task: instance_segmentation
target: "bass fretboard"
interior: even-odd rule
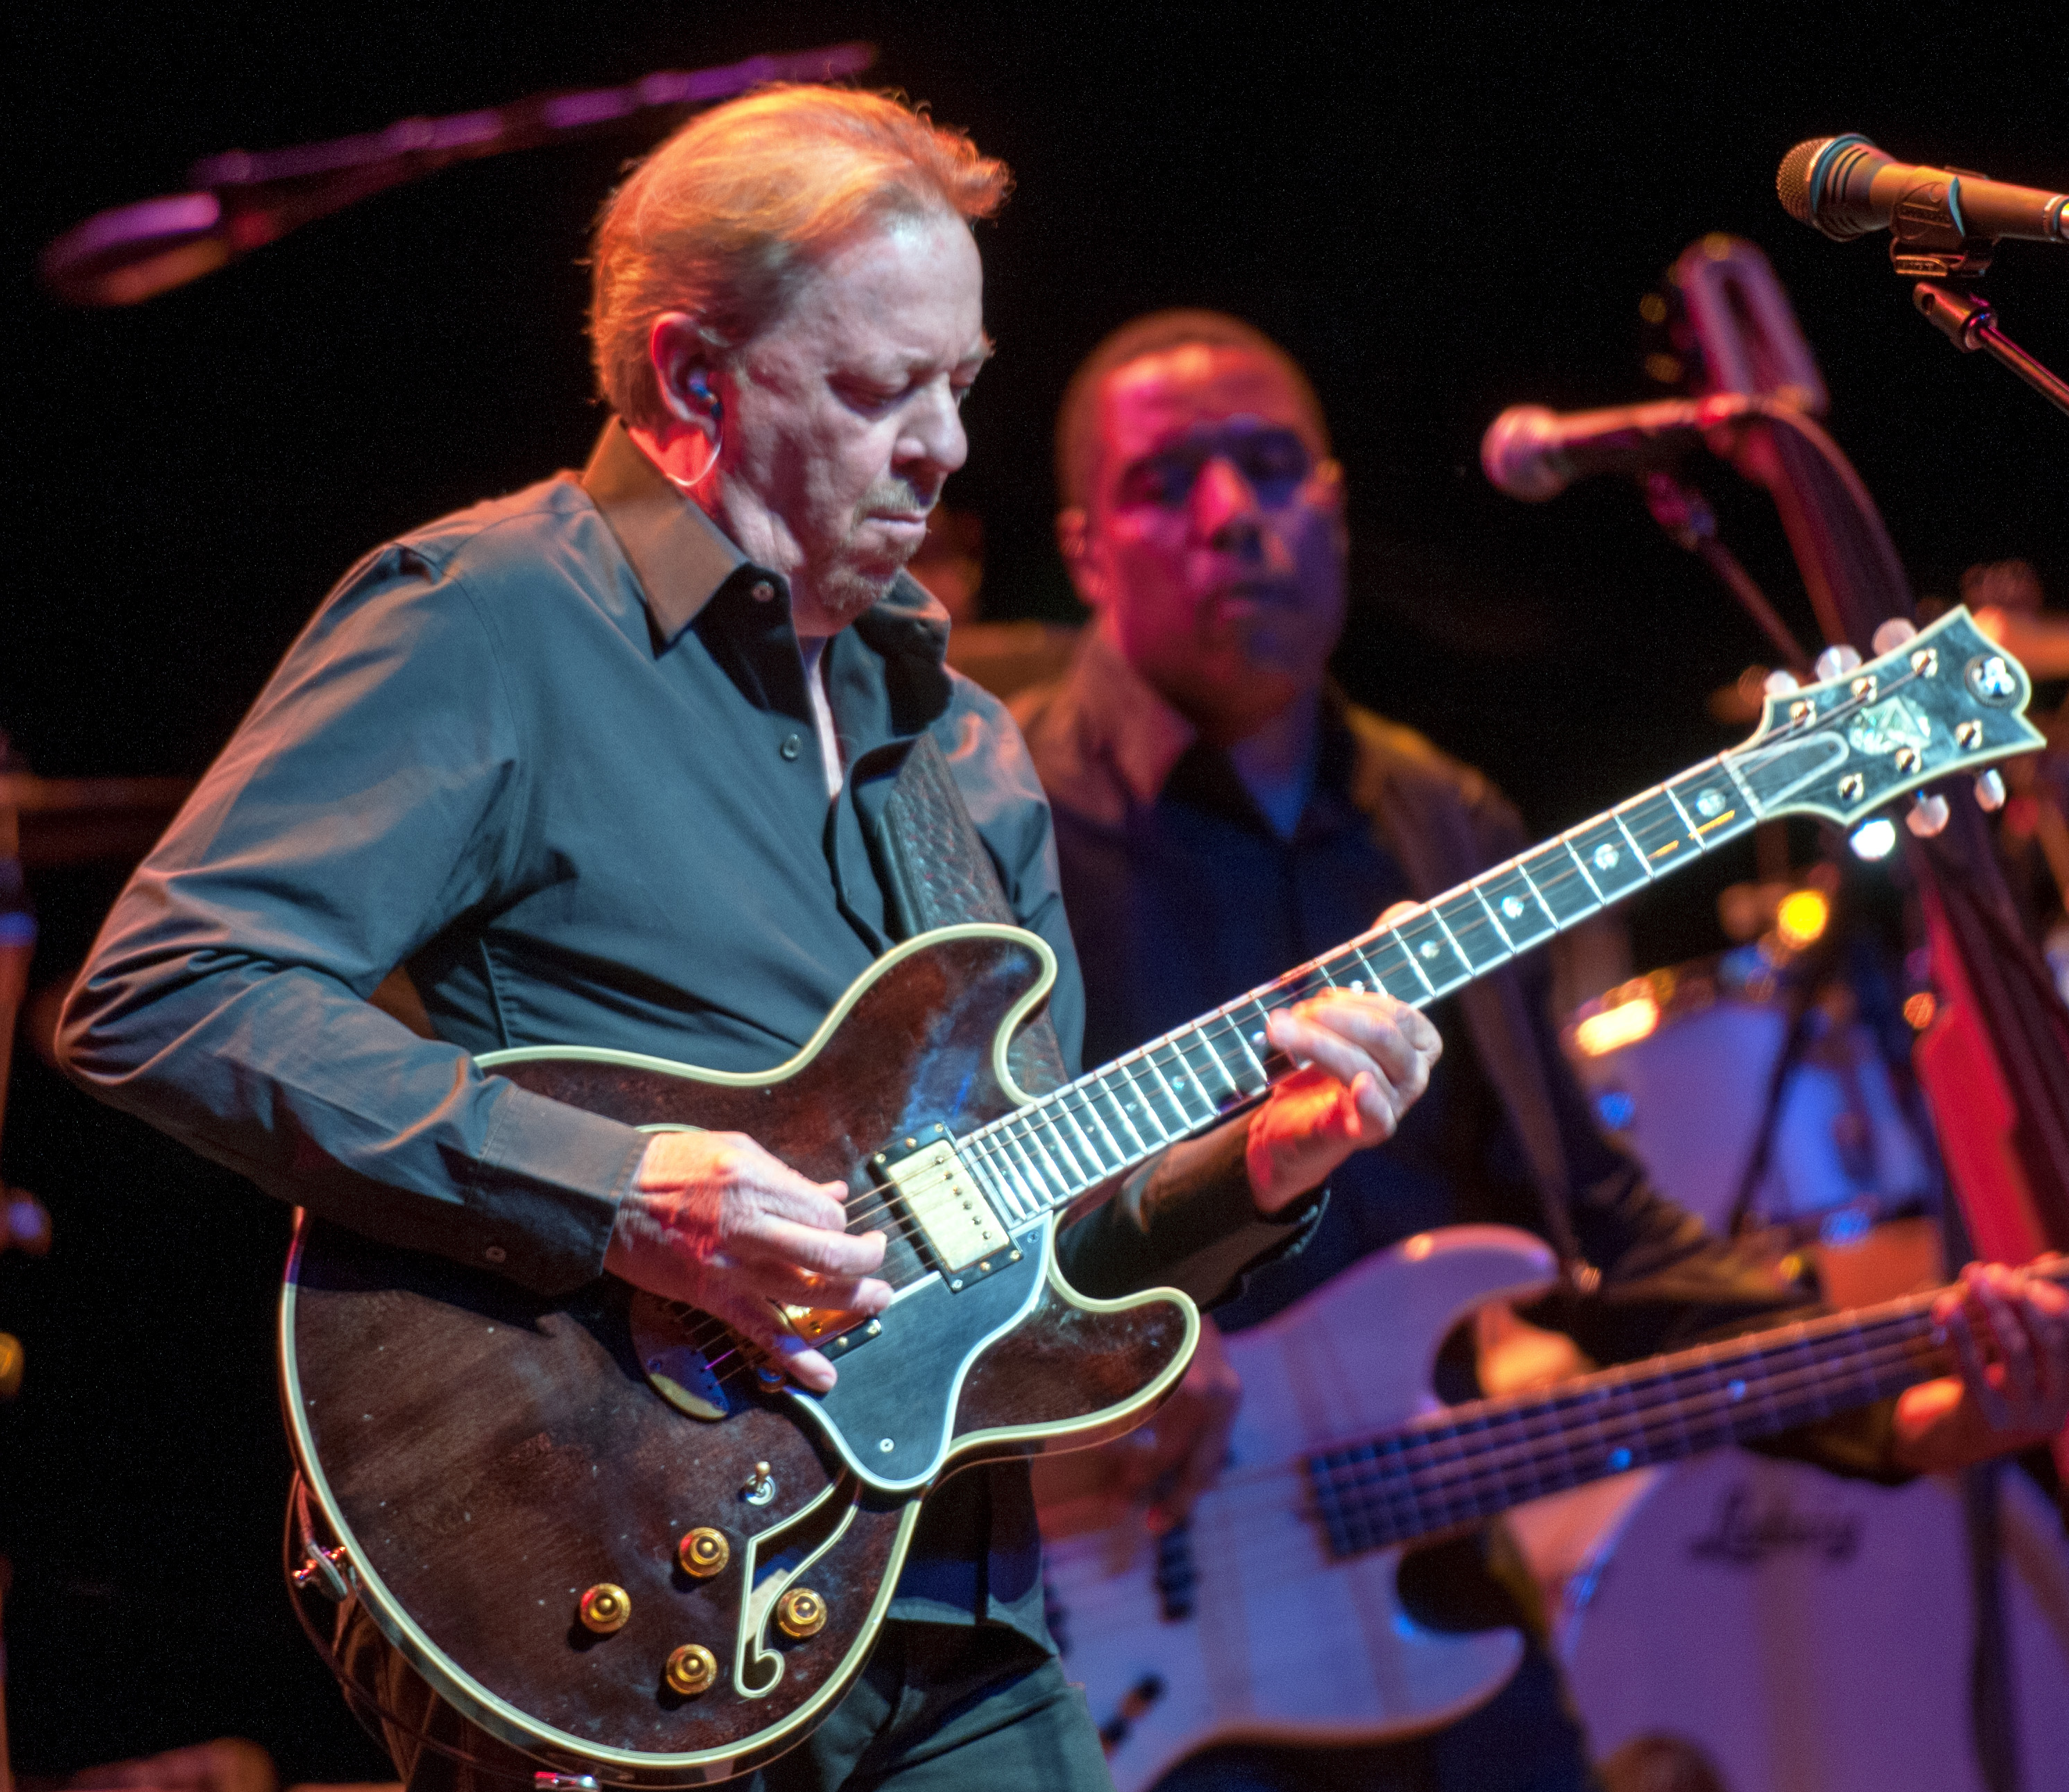
[[[1398,1544],[1494,1517],[1525,1501],[1628,1470],[1768,1436],[1886,1398],[1951,1369],[1951,1354],[1935,1336],[1930,1313],[1934,1293],[1818,1318],[1579,1378],[1546,1393],[1475,1402],[1445,1409],[1385,1436],[1316,1454],[1304,1465],[1315,1509],[1337,1555]],[[2069,1262],[2042,1272],[2069,1282]]]

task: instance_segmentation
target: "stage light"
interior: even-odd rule
[[[1936,1012],[1936,999],[1930,991],[1920,991],[1908,997],[1903,1004],[1903,1016],[1915,1031],[1922,1032],[1930,1025]]]
[[[1583,1018],[1575,1028],[1575,1044],[1582,1054],[1594,1057],[1605,1055],[1646,1038],[1655,1029],[1660,1016],[1657,1000],[1647,993]]]
[[[1851,848],[1858,857],[1871,862],[1880,861],[1887,856],[1896,845],[1897,837],[1895,824],[1887,817],[1878,817],[1865,823],[1854,832],[1851,839]]]
[[[1792,950],[1800,950],[1818,939],[1826,929],[1830,916],[1830,903],[1822,891],[1811,888],[1802,888],[1791,892],[1781,901],[1777,914],[1777,930],[1781,943]]]

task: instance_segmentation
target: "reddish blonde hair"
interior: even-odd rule
[[[598,220],[593,248],[590,332],[599,389],[626,422],[659,427],[667,422],[647,351],[655,320],[671,310],[696,315],[714,348],[736,348],[774,319],[814,260],[863,224],[945,209],[969,221],[994,216],[1010,191],[1010,175],[1003,162],[981,156],[965,132],[939,125],[897,97],[814,85],[773,86],[697,116],[661,145],[610,197]]]

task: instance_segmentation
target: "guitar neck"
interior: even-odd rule
[[[1752,828],[1846,755],[1845,743],[1826,734],[1755,741],[1710,760],[1420,906],[1394,925],[1376,928],[958,1140],[958,1148],[1012,1224],[1057,1207],[1257,1100],[1292,1066],[1269,1044],[1264,1025],[1269,1012],[1332,989],[1380,990],[1417,1008],[1433,1003]]]
[[[1577,1379],[1548,1392],[1454,1406],[1381,1438],[1312,1455],[1304,1464],[1310,1489],[1334,1553],[1342,1555],[1399,1543],[1494,1517],[1526,1501],[1642,1466],[1675,1460],[1725,1445],[1758,1440],[1891,1396],[1951,1370],[1952,1354],[1933,1335],[1931,1292],[1660,1357]],[[2069,1263],[2042,1272],[2069,1282]]]

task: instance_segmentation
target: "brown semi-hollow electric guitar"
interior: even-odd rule
[[[1110,1302],[1082,1298],[1057,1273],[1051,1237],[1059,1211],[1180,1138],[1259,1098],[1287,1066],[1265,1044],[1267,1012],[1328,988],[1377,988],[1422,1006],[1771,817],[1802,812],[1849,827],[1906,790],[2036,747],[2024,673],[1957,610],[1883,657],[1823,682],[1771,695],[1760,731],[1737,747],[1037,1101],[1014,1085],[1006,1047],[1055,974],[1047,946],[1016,928],[968,924],[919,935],[876,962],[794,1060],[763,1075],[724,1074],[607,1050],[558,1048],[496,1053],[481,1065],[537,1092],[641,1127],[737,1130],[814,1179],[846,1182],[855,1229],[885,1228],[894,1302],[879,1318],[797,1310],[790,1322],[838,1362],[839,1385],[822,1396],[798,1389],[707,1316],[665,1305],[606,1277],[568,1298],[538,1299],[486,1273],[382,1245],[309,1218],[300,1227],[280,1309],[284,1401],[307,1497],[297,1590],[357,1605],[443,1700],[545,1770],[633,1787],[688,1786],[745,1771],[801,1741],[862,1668],[888,1608],[926,1494],[961,1467],[1102,1441],[1146,1418],[1181,1375],[1198,1331],[1192,1302],[1168,1289]]]

